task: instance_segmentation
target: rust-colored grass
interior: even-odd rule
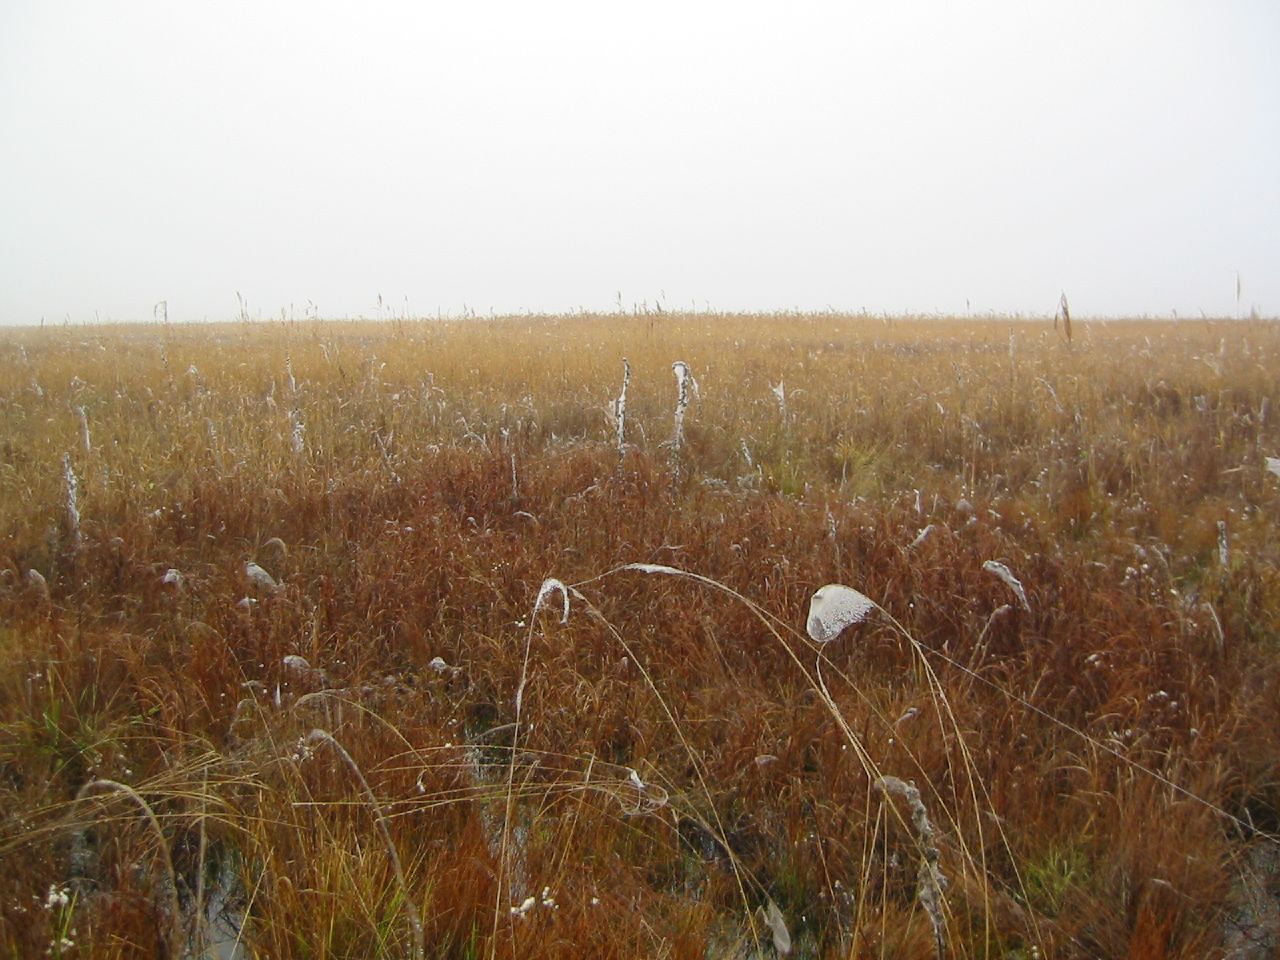
[[[243,957],[413,956],[420,936],[426,957],[732,957],[771,953],[779,914],[796,957],[934,957],[935,933],[919,894],[921,844],[906,803],[874,785],[884,775],[917,785],[944,876],[944,946],[950,957],[1206,957],[1230,944],[1257,851],[1275,847],[1280,797],[1280,485],[1264,460],[1280,453],[1271,399],[1280,369],[1280,330],[1268,323],[1077,322],[1069,347],[1047,322],[662,314],[383,324],[327,323],[6,331],[0,346],[0,956],[177,957],[240,926]],[[893,617],[871,617],[819,651],[803,634],[810,596],[830,581],[858,588]],[[674,361],[686,361],[698,382],[673,451]],[[570,586],[570,618],[562,625],[559,593],[533,617],[539,586],[551,576]],[[621,383],[629,359],[624,451],[608,415]],[[1003,563],[1026,589],[1028,610],[983,562]],[[715,582],[615,568],[632,562],[675,568]],[[245,561],[257,562],[280,588],[248,582]],[[75,478],[77,520],[69,512],[64,455]],[[97,780],[125,789],[78,794]]]

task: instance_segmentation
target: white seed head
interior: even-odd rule
[[[33,588],[40,597],[45,600],[49,599],[50,592],[46,578],[38,571],[34,569],[29,569],[24,576],[24,580],[29,586]]]
[[[85,453],[88,454],[92,452],[92,448],[86,410],[83,406],[76,406],[76,412],[80,428],[82,445]]]
[[[765,906],[759,910],[759,914],[770,930],[775,951],[780,956],[786,956],[790,954],[792,949],[792,943],[784,917],[780,909],[774,901],[770,898]]]
[[[561,623],[567,623],[570,609],[569,594],[564,584],[556,578],[547,578],[541,585],[534,606],[533,614],[534,618],[541,608],[548,603],[552,594],[556,592],[560,593],[562,600],[562,612]]]
[[[928,539],[930,535],[934,533],[937,528],[935,524],[928,524],[920,530],[909,546],[909,549],[914,549],[918,547]]]
[[[672,366],[673,373],[677,381],[677,386],[680,397],[681,405],[687,405],[689,392],[691,391],[695,399],[699,397],[699,387],[690,367],[685,361],[675,361]]]
[[[78,505],[78,480],[73,470],[69,454],[64,454],[63,458],[64,480],[66,500],[66,509],[67,527],[72,548],[77,550],[81,543],[80,521],[81,517]]]
[[[841,584],[827,584],[816,591],[811,600],[807,623],[807,633],[815,642],[824,643],[832,641],[848,626],[865,620],[877,606],[874,601],[855,589]]]
[[[1031,609],[1022,583],[1015,577],[1007,566],[996,561],[988,560],[983,563],[983,570],[997,577],[1013,591],[1018,600],[1020,606],[1029,613]]]
[[[246,561],[243,570],[245,578],[252,587],[269,592],[274,592],[279,589],[279,584],[266,570],[253,561]]]
[[[322,685],[327,685],[329,681],[326,672],[322,669],[313,667],[306,658],[299,655],[287,655],[282,660],[283,666],[292,674],[304,682]]]
[[[306,448],[305,435],[305,426],[299,412],[294,410],[288,414],[291,426],[290,439],[290,448],[295,455],[300,455],[304,453]]]
[[[625,565],[624,569],[631,570],[647,574],[681,575],[681,571],[668,565],[637,562]]]

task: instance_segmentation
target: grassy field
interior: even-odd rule
[[[1216,957],[1265,935],[1280,834],[1280,480],[1266,464],[1280,449],[1273,394],[1280,371],[1280,326],[1257,322],[1077,322],[1072,343],[1047,322],[666,314],[375,324],[331,323],[15,330],[0,335],[0,955],[86,957],[754,957],[1163,957]],[[831,581],[858,589],[881,607],[823,646],[804,633],[811,595]],[[690,371],[678,440],[676,360]],[[621,429],[616,414],[626,358],[630,374]]]

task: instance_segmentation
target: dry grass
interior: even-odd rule
[[[941,937],[954,957],[1206,957],[1226,943],[1249,853],[1280,830],[1278,483],[1264,459],[1280,451],[1271,405],[1280,335],[1270,323],[1079,323],[1069,348],[1051,325],[817,316],[659,316],[376,325],[332,324],[8,331],[0,346],[0,954],[176,957],[244,917],[241,949],[260,957],[412,956],[420,936],[426,957],[726,957],[773,953],[780,917],[795,956],[933,957],[935,928],[918,894],[922,845],[908,805],[876,782],[915,783],[945,888]],[[886,610],[818,651],[802,632],[811,593],[829,581],[857,587]],[[686,361],[699,386],[672,451],[675,360]],[[540,583],[553,576],[568,585],[572,612],[562,625],[559,594],[533,616]],[[611,418],[624,355],[629,360],[624,451]],[[677,568],[711,580],[616,569],[632,562]],[[1002,563],[1026,591],[1022,602],[986,562]],[[245,561],[257,562],[280,586],[247,581]],[[95,780],[128,785],[82,798]]]

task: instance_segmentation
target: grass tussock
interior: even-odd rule
[[[9,331],[0,345],[0,954],[17,956],[508,957],[1206,957],[1258,935],[1280,819],[1280,554],[1277,426],[1271,413],[1280,335],[1270,323],[1038,323],[881,320],[850,316],[696,317],[667,314],[385,325],[337,323]],[[845,584],[867,601],[852,626],[805,630],[815,590]]]

